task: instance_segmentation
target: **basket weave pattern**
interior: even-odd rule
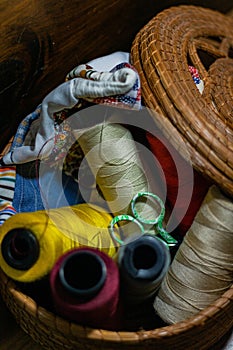
[[[233,286],[211,305],[190,319],[169,326],[157,328],[156,325],[149,330],[139,329],[135,331],[125,331],[117,332],[100,329],[93,329],[70,322],[47,310],[30,297],[22,292],[15,282],[13,281],[0,270],[0,293],[6,305],[15,318],[20,327],[36,342],[41,345],[46,349],[53,350],[62,350],[66,349],[71,350],[80,349],[97,350],[101,349],[116,350],[122,349],[143,350],[150,350],[157,349],[170,350],[174,348],[175,343],[175,350],[207,350],[227,333],[233,325]],[[5,149],[5,152],[9,149],[12,139]]]
[[[202,350],[207,349],[224,335],[231,327],[233,323],[232,317],[233,311],[233,286],[217,301],[194,317],[184,322],[181,322],[174,325],[146,331],[140,330],[136,332],[117,332],[87,328],[65,320],[37,305],[34,300],[22,293],[8,277],[0,270],[0,290],[6,304],[23,330],[46,349],[60,350],[65,349],[87,349],[91,350],[96,349],[102,349],[115,350],[120,348],[125,349],[141,349],[145,350],[162,348],[164,350],[169,350],[175,346],[177,350],[182,350],[186,348],[192,350]]]
[[[140,75],[142,86],[142,94],[146,106],[150,108],[155,121],[171,142],[186,159],[189,154],[192,163],[195,168],[220,186],[229,194],[233,196],[233,131],[232,127],[233,105],[233,81],[232,77],[233,63],[233,22],[232,18],[213,10],[192,6],[180,6],[167,9],[156,16],[138,33],[133,43],[131,53],[133,63]],[[205,85],[204,94],[200,94],[193,81],[188,69],[189,64],[197,68]]]

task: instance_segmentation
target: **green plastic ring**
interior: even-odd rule
[[[133,198],[131,202],[131,209],[133,214],[136,219],[145,224],[154,225],[155,225],[160,222],[161,224],[163,220],[165,215],[165,207],[163,201],[156,195],[150,192],[138,192]],[[159,204],[161,208],[161,212],[160,213],[155,219],[151,220],[146,219],[139,215],[139,214],[136,210],[135,205],[138,198],[142,197],[146,197],[146,196],[154,198]]]
[[[118,215],[113,218],[110,223],[109,227],[110,233],[112,237],[115,241],[121,245],[124,245],[124,241],[120,239],[116,236],[114,232],[114,228],[115,224],[116,224],[121,221],[130,221],[135,223],[140,229],[142,234],[144,234],[145,233],[143,225],[136,219],[133,216],[125,214],[121,214],[123,215]]]

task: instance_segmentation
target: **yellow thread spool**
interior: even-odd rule
[[[48,210],[50,211],[39,211],[31,213],[19,213],[7,220],[0,228],[0,265],[3,271],[11,278],[22,282],[29,282],[34,281],[48,274],[56,261],[63,253],[75,247],[85,246],[94,247],[106,253],[112,257],[116,252],[116,248],[109,232],[108,226],[112,218],[111,214],[107,213],[101,208],[95,205],[91,205],[85,203],[72,206]],[[14,229],[23,229],[30,230],[36,238],[39,244],[39,255],[37,261],[29,269],[25,270],[16,269],[8,264],[3,257],[3,241],[7,234]]]

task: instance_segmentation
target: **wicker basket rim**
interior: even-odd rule
[[[146,105],[160,117],[154,118],[159,126],[166,122],[165,135],[170,137],[172,145],[177,149],[181,148],[181,141],[186,140],[193,166],[229,194],[233,196],[233,181],[232,142],[233,136],[232,119],[227,123],[222,117],[213,122],[220,114],[212,108],[212,104],[202,96],[195,87],[187,67],[188,61],[183,57],[190,54],[187,37],[193,44],[196,39],[201,40],[201,36],[208,36],[219,37],[225,33],[225,49],[214,48],[212,53],[219,51],[224,52],[233,46],[233,31],[229,30],[233,23],[232,18],[212,9],[189,5],[173,6],[163,11],[149,21],[137,34],[131,48],[131,54],[133,63],[138,72],[142,82],[142,95]],[[203,19],[206,15],[212,30],[199,25],[198,19]],[[188,25],[188,20],[193,17],[194,27],[190,30],[189,37],[185,30],[192,22],[192,19]],[[171,61],[176,63],[176,69],[170,69]],[[179,139],[170,136],[175,132],[180,135]],[[185,44],[181,45],[180,39],[183,34]],[[206,73],[201,72],[204,81],[207,77]],[[202,42],[207,47],[211,46],[206,42]],[[181,58],[176,62],[177,57]]]
[[[23,301],[24,308],[32,317],[37,318],[46,326],[48,325],[46,321],[50,320],[49,325],[52,328],[57,331],[57,324],[62,324],[66,323],[70,327],[64,327],[62,330],[63,335],[70,335],[70,332],[66,330],[71,328],[79,333],[79,338],[84,338],[99,339],[104,337],[107,342],[123,341],[127,343],[138,342],[139,340],[151,338],[164,338],[169,337],[173,334],[178,334],[200,325],[203,325],[209,318],[214,317],[219,310],[224,308],[229,302],[233,300],[233,285],[219,298],[207,307],[192,317],[178,323],[149,330],[127,331],[114,331],[102,329],[96,329],[84,326],[67,320],[49,311],[43,307],[38,305],[35,300],[21,292],[19,288],[17,288],[15,282],[7,277],[4,272],[0,269],[0,278],[3,282],[6,288],[19,305],[21,305]]]

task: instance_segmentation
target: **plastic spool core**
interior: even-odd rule
[[[2,255],[7,264],[13,268],[19,270],[27,270],[31,268],[35,264],[39,257],[39,253],[40,249],[38,241],[36,237],[31,230],[23,228],[18,228],[11,230],[7,233],[3,239],[1,249]]]
[[[135,279],[144,279],[153,280],[159,276],[164,266],[166,257],[165,254],[165,250],[162,244],[156,237],[152,237],[145,235],[141,240],[137,240],[129,243],[125,248],[125,253],[123,259],[122,264],[126,269],[131,277]]]
[[[104,284],[106,279],[107,273],[106,265],[102,259],[96,254],[92,252],[88,251],[76,251],[66,257],[61,265],[59,272],[59,276],[61,283],[65,289],[69,292],[73,294],[77,297],[87,299],[92,297],[97,294]]]

